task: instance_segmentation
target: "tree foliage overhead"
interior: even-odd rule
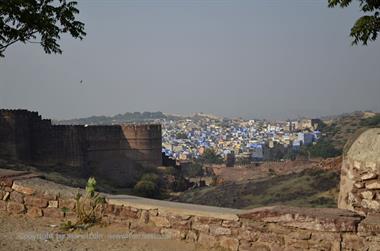
[[[84,24],[76,19],[76,16],[80,11],[76,8],[77,2],[68,0],[0,0],[0,57],[4,57],[4,52],[8,47],[17,42],[30,43],[39,43],[47,54],[56,53],[61,54],[62,51],[58,42],[61,34],[68,33],[75,38],[83,39],[86,34],[84,31]]]
[[[351,43],[355,45],[361,43],[366,46],[370,41],[375,41],[380,31],[380,0],[358,0],[360,3],[360,7],[362,12],[369,14],[370,15],[365,15],[357,19],[355,23],[351,29],[350,36],[354,39]],[[352,0],[328,0],[328,7],[334,7],[339,6],[343,8],[347,7],[351,4]]]

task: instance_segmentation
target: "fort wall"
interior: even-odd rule
[[[131,185],[143,169],[159,166],[162,162],[161,155],[161,125],[123,125],[101,126],[66,125],[52,125],[50,120],[43,120],[38,113],[25,110],[0,110],[0,158],[15,160],[36,166],[47,167],[57,166],[81,174],[85,177],[92,175],[109,180],[118,186],[126,186]]]

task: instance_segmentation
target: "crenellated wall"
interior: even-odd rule
[[[91,175],[106,179],[119,186],[129,186],[143,169],[149,168],[161,165],[161,125],[123,125],[101,126],[66,125],[52,125],[50,120],[43,120],[38,113],[25,110],[0,110],[0,158],[21,161],[32,165],[46,167],[58,166],[67,169],[74,168],[76,174],[82,173],[85,178]]]

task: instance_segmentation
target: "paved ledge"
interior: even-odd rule
[[[58,195],[63,198],[75,198],[75,195],[79,192],[84,193],[84,189],[70,187],[65,185],[55,183],[51,181],[46,180],[39,177],[29,177],[31,178],[16,180],[14,181],[12,188],[17,191],[25,194],[50,195]]]
[[[33,173],[26,171],[18,171],[6,169],[0,169],[0,185],[3,186],[11,186],[15,180],[22,180],[40,177],[42,177],[41,175],[34,173]]]
[[[239,214],[240,218],[245,219],[251,219],[259,221],[278,223],[281,223],[282,225],[294,227],[311,230],[334,232],[356,232],[358,225],[362,220],[361,216],[353,212],[346,210],[334,208],[302,208],[279,206],[272,207],[267,207],[254,209],[247,213]]]
[[[109,204],[118,205],[128,206],[146,210],[157,209],[161,212],[179,215],[186,215],[206,217],[210,217],[227,220],[239,220],[238,214],[244,213],[248,212],[246,210],[232,209],[192,204],[181,203],[166,201],[150,199],[140,197],[125,195],[110,195],[106,197]]]

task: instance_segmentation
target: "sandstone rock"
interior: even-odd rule
[[[358,182],[359,183],[354,183],[354,186],[359,189],[364,187],[364,183]]]
[[[373,171],[376,171],[376,162],[371,161],[367,161],[365,164],[365,166]]]
[[[154,226],[145,225],[141,225],[136,228],[139,232],[155,234],[160,234],[161,230],[161,228]]]
[[[59,204],[60,203],[56,200],[52,200],[48,201],[48,207],[51,208],[58,208]]]
[[[218,243],[216,237],[208,235],[209,234],[200,233],[199,235],[198,242],[203,245],[209,247],[213,247],[217,246]]]
[[[380,236],[380,214],[370,214],[359,224],[358,228],[358,232],[360,236],[369,236],[373,235],[376,236]],[[380,243],[380,238],[379,241]]]
[[[158,209],[151,209],[150,211],[149,209],[149,214],[152,216],[158,216]]]
[[[9,199],[10,195],[10,192],[5,192],[5,194],[2,199],[3,200],[5,201]]]
[[[371,200],[373,199],[374,195],[371,191],[365,191],[361,193],[361,194],[364,199]]]
[[[135,208],[127,207],[123,207],[119,214],[121,216],[119,217],[127,218],[138,219],[139,217],[139,211],[134,209]]]
[[[48,201],[46,199],[30,196],[26,196],[25,199],[25,204],[34,207],[43,208],[48,206]]]
[[[380,181],[371,181],[366,183],[366,188],[369,189],[380,189]]]
[[[361,202],[361,205],[365,208],[371,209],[376,211],[380,210],[380,203],[378,201],[372,200],[363,199]]]
[[[354,168],[355,168],[359,170],[361,169],[361,163],[358,161],[354,161],[354,165],[353,163]]]
[[[170,239],[182,239],[182,236],[180,231],[179,230],[173,229],[172,229],[165,228],[161,229],[161,234],[165,236]]]
[[[14,183],[13,182],[12,189],[14,190],[21,193],[28,195],[33,195],[35,193],[34,189]]]
[[[57,196],[56,194],[49,191],[43,191],[45,192],[40,193],[42,192],[38,193],[38,197],[39,196],[45,199],[50,200],[57,200]]]
[[[109,214],[113,214],[115,206],[111,204],[106,204],[104,213],[107,215]]]
[[[248,230],[243,229],[239,231],[239,236],[242,240],[251,241],[252,241],[251,234],[252,233]]]
[[[374,173],[369,173],[365,174],[361,176],[361,180],[369,180],[377,178],[378,175]]]
[[[341,242],[339,241],[334,241],[331,246],[331,251],[341,251]]]
[[[140,217],[140,222],[146,224],[149,222],[149,212],[146,210],[142,210]]]
[[[210,227],[208,224],[204,224],[199,222],[193,222],[191,226],[192,228],[192,229],[196,230],[200,232],[207,233],[209,233]]]
[[[71,210],[75,209],[76,205],[76,201],[73,199],[60,199],[58,203],[60,208],[67,208]]]
[[[342,245],[342,249],[345,250],[364,250],[364,246],[363,239],[357,236],[358,235],[353,235],[349,234],[351,235],[345,235],[343,236]]]
[[[225,248],[225,249],[233,251],[237,251],[239,247],[239,240],[235,238],[228,237],[222,236],[219,241],[221,247]]]
[[[252,248],[251,250],[258,251],[271,251],[271,248],[269,246],[262,244],[254,244],[253,243]]]
[[[186,239],[191,241],[196,242],[198,238],[197,233],[194,231],[190,231],[192,230],[188,231],[186,238]]]
[[[217,226],[211,226],[210,229],[210,234],[214,236],[227,235],[231,235],[231,229]]]
[[[152,216],[151,218],[150,216],[150,221],[151,221],[156,225],[154,226],[161,227],[170,227],[170,223],[168,219],[166,217],[160,216]]]
[[[250,251],[252,250],[251,245],[252,247],[252,243],[248,241],[243,241],[245,240],[241,241],[240,240],[239,249],[237,250],[242,251]]]
[[[258,241],[261,242],[276,244],[279,246],[283,246],[285,242],[284,239],[285,238],[281,235],[279,235],[272,233],[259,233],[258,236]]]
[[[11,213],[18,214],[24,213],[25,212],[25,208],[24,204],[19,203],[10,201],[9,203],[8,201],[7,207],[7,211]]]
[[[222,221],[221,219],[206,217],[194,217],[194,222],[197,222],[206,224],[211,225],[211,224],[216,225],[221,225]]]
[[[222,225],[223,227],[232,228],[237,228],[241,227],[242,223],[239,221],[227,220],[223,220]]]
[[[286,250],[308,250],[309,246],[308,241],[306,240],[288,238],[285,240],[285,244]]]
[[[359,202],[359,200],[356,195],[350,192],[348,195],[348,203],[351,204],[355,204]]]
[[[60,218],[64,217],[64,213],[61,209],[49,207],[44,209],[43,210],[43,215],[47,217],[56,218]]]
[[[7,202],[5,201],[0,200],[0,210],[2,211],[6,211],[7,209]]]
[[[22,194],[18,192],[14,191],[10,193],[10,200],[18,203],[22,203],[20,204],[24,203],[24,199]]]
[[[36,207],[32,207],[27,210],[27,215],[34,218],[40,217],[44,216],[43,215],[41,208]]]
[[[293,232],[288,235],[289,238],[301,240],[309,240],[311,237],[311,232],[299,231],[295,232]]]
[[[178,229],[185,230],[189,230],[191,227],[191,221],[187,220],[171,220],[170,223],[173,228]]]

